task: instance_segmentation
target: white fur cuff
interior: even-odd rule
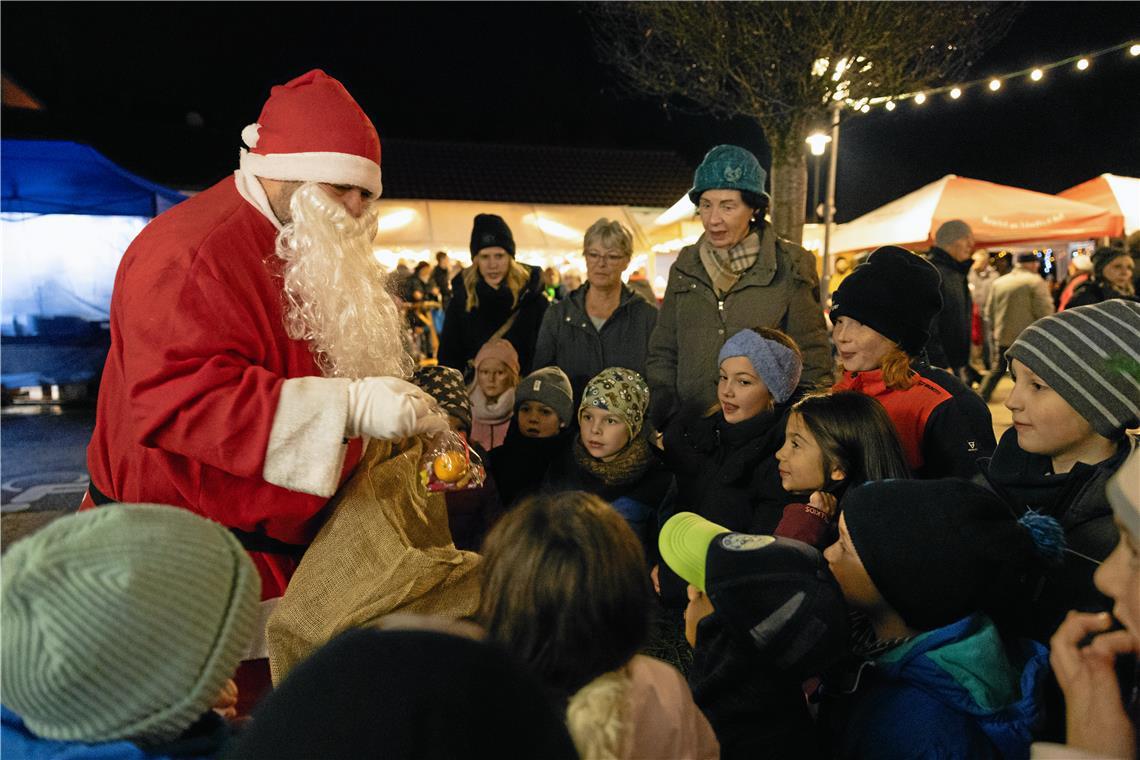
[[[338,487],[347,447],[344,438],[348,412],[348,389],[350,380],[339,378],[306,377],[284,380],[270,434],[263,467],[263,477],[268,482],[290,490],[326,497],[332,496]]]

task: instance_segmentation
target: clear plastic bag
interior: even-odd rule
[[[448,431],[425,441],[424,454],[420,462],[420,480],[427,489],[434,492],[459,490],[482,487],[486,477],[485,467],[480,457],[469,445],[462,435],[452,431]]]

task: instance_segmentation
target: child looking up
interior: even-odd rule
[[[537,370],[524,378],[516,390],[516,412],[503,443],[493,451],[490,457],[490,465],[504,506],[509,509],[521,498],[538,490],[541,485],[551,461],[564,451],[574,433],[570,425],[574,417],[574,410],[571,384],[566,374],[558,367],[550,366]]]
[[[830,317],[834,324],[832,337],[845,373],[832,390],[854,390],[879,400],[894,424],[909,466],[917,477],[932,479],[951,476],[970,478],[977,474],[977,460],[990,454],[995,447],[991,416],[985,403],[951,374],[929,366],[924,359],[931,321],[939,312],[941,297],[939,272],[929,262],[905,249],[889,246],[875,250],[865,263],[854,269],[834,294]]]
[[[685,623],[686,638],[695,651],[688,678],[696,702],[712,724],[722,748],[722,759],[771,757],[820,758],[821,748],[800,684],[831,666],[845,655],[848,639],[847,611],[839,589],[819,551],[798,541],[732,532],[687,511],[671,517],[661,530],[658,543],[663,561],[689,584]]]
[[[1021,333],[1008,352],[1016,385],[1004,404],[1011,412],[1013,425],[1005,434],[984,471],[990,485],[1014,505],[1019,514],[1028,508],[1055,517],[1064,528],[1069,549],[1062,567],[1051,570],[1043,584],[1032,582],[1022,601],[1023,634],[1046,643],[1068,610],[1103,611],[1109,608],[1108,600],[1095,589],[1092,577],[1098,563],[1109,555],[1119,538],[1105,494],[1105,483],[1137,446],[1137,439],[1125,431],[1140,424],[1140,304],[1114,298],[1103,303],[1073,308],[1038,320]]]
[[[870,480],[907,479],[910,474],[892,422],[881,405],[871,397],[851,391],[805,397],[791,408],[787,421],[784,445],[776,453],[782,487],[790,493],[810,495],[806,504],[794,503],[785,507],[783,519],[775,531],[776,535],[797,539],[821,548],[835,541],[834,528],[843,495],[851,488]]]
[[[1059,561],[1064,535],[1054,519],[1034,514],[1015,521],[1007,505],[982,486],[953,478],[936,481],[872,481],[852,490],[845,496],[837,542],[823,552],[849,606],[867,616],[870,628],[852,637],[856,656],[847,667],[828,672],[821,688],[820,721],[830,739],[833,758],[903,757],[1028,757],[1032,729],[1039,721],[1038,693],[1048,670],[1046,649],[1037,642],[1007,638],[988,615],[1008,604],[1018,592],[1022,576],[1039,563]]]
[[[472,413],[471,438],[489,452],[503,442],[515,405],[515,389],[519,382],[520,367],[518,354],[510,342],[501,338],[486,342],[473,360],[476,378],[470,390]]]
[[[583,760],[607,758],[717,758],[720,750],[707,720],[697,709],[682,675],[668,664],[637,654],[648,638],[652,595],[640,544],[628,526],[610,506],[591,494],[567,492],[525,499],[495,526],[484,545],[483,583],[477,621],[486,629],[489,641],[496,642],[528,666],[567,713],[567,725]]]
[[[639,373],[624,368],[612,367],[604,370],[587,383],[578,410],[579,434],[561,457],[551,464],[546,483],[558,489],[587,491],[609,502],[626,520],[647,549],[650,542],[649,530],[673,478],[649,443],[643,427],[649,403],[649,388]]]
[[[489,454],[477,443],[469,439],[472,421],[471,403],[460,372],[452,367],[437,365],[417,368],[412,381],[434,398],[447,415],[450,428],[465,440],[487,469],[487,477],[480,487],[446,491],[444,495],[452,539],[458,549],[477,551],[486,533],[502,513],[503,507],[497,481],[489,467]]]

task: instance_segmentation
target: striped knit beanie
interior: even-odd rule
[[[149,746],[177,738],[210,708],[249,646],[256,623],[260,586],[258,572],[228,529],[182,509],[167,506],[119,504],[66,516],[12,546],[2,560],[0,658],[3,704],[20,715],[31,732],[42,738],[97,743],[122,739]]]
[[[1019,360],[1040,377],[1089,422],[1097,433],[1107,438],[1116,438],[1125,430],[1140,424],[1140,304],[1122,299],[1112,299],[1100,303],[1070,309],[1038,320],[1022,332],[1008,352],[1009,358]]]

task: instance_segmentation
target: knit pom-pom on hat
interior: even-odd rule
[[[1065,538],[1064,529],[1055,518],[1034,511],[1030,508],[1017,521],[1030,535],[1039,555],[1052,564],[1059,564],[1063,561],[1065,546]]]

